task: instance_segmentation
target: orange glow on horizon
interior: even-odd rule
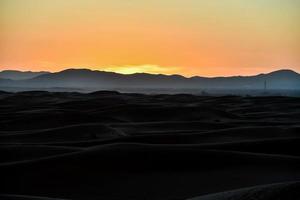
[[[63,1],[57,0],[26,0],[2,0],[0,4],[0,71],[7,69],[56,72],[69,68],[87,68],[95,70],[104,70],[127,74],[144,72],[148,73],[177,74],[188,76],[216,76],[249,75],[273,71],[284,68],[300,71],[300,29],[298,25],[299,13],[297,9],[300,3],[293,0],[287,0],[283,2],[278,0],[255,0],[251,1],[235,0],[213,1],[207,0],[195,1],[191,0],[139,1],[114,0],[108,1],[84,0]]]

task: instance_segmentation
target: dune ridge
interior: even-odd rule
[[[300,183],[298,182],[288,182],[284,183],[274,184],[269,185],[265,185],[247,188],[242,189],[238,190],[224,192],[211,195],[207,195],[205,196],[188,199],[189,200],[226,200],[235,199],[246,200],[250,200],[254,198],[257,200],[271,200],[278,199],[293,200],[300,197],[300,193],[299,191],[300,187]]]
[[[112,199],[155,199],[159,200],[172,199],[227,200],[232,199],[249,200],[254,198],[265,200],[280,198],[293,200],[299,198],[300,164],[299,146],[300,98],[278,96],[264,97],[221,96],[217,97],[180,94],[172,95],[160,94],[147,95],[143,94],[102,91],[84,94],[80,93],[32,91],[18,93],[0,92],[0,174],[1,178],[0,197],[4,199]]]

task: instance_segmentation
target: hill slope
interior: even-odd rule
[[[47,74],[50,72],[43,72],[45,71],[39,72],[24,71],[10,70],[5,70],[0,72],[0,78],[6,79],[17,80],[21,80],[30,79],[38,76],[40,75]]]
[[[6,81],[2,80],[0,83],[0,87],[22,87],[45,88],[57,87],[74,88],[112,89],[117,88],[166,88],[170,89],[174,88],[207,89],[255,89],[253,90],[264,89],[265,82],[268,89],[294,89],[292,90],[300,89],[300,74],[290,70],[282,70],[276,71],[266,74],[261,74],[253,76],[244,76],[222,77],[209,78],[205,77],[194,77],[188,78],[178,75],[157,75],[142,73],[127,75],[110,72],[96,71],[85,69],[69,69],[55,73],[46,73],[30,79],[14,81]]]

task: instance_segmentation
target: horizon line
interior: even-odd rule
[[[11,71],[27,73],[58,73],[69,70],[87,70],[95,72],[103,72],[119,74],[125,75],[144,74],[155,75],[174,76],[181,76],[186,78],[201,77],[209,78],[232,77],[248,77],[260,75],[268,74],[279,71],[291,71],[296,73],[300,75],[300,74],[298,71],[288,68],[281,68],[276,70],[265,72],[261,72],[256,74],[246,75],[240,75],[242,74],[236,75],[232,75],[224,76],[226,75],[213,76],[209,76],[197,75],[189,76],[183,75],[179,73],[169,74],[159,73],[143,72],[123,73],[114,71],[97,69],[84,68],[69,67],[71,68],[66,68],[61,70],[55,71],[45,71],[43,70],[39,71],[23,70],[11,69],[1,70],[0,72]]]

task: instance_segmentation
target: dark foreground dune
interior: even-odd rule
[[[300,136],[300,99],[291,97],[242,97],[234,96],[212,97],[185,95],[158,95],[122,94],[115,92],[97,92],[88,94],[37,92],[14,93],[0,92],[0,194],[0,199],[24,200],[31,199],[49,200],[56,199],[105,199],[109,200],[126,199],[132,200],[149,199],[167,200],[171,199],[214,200],[271,200],[276,199],[293,200],[300,199]]]

